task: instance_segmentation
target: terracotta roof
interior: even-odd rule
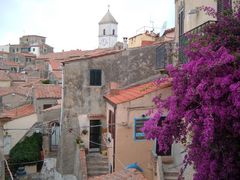
[[[160,88],[166,88],[171,86],[171,81],[170,79],[166,81],[161,83],[162,84],[156,84],[154,81],[150,82],[136,86],[125,89],[119,90],[114,90],[114,93],[110,93],[104,96],[106,99],[115,104],[119,104],[133,100],[144,96],[145,95],[158,90]]]
[[[9,54],[9,52],[1,51],[0,50],[0,54]]]
[[[26,88],[27,87],[33,87],[31,86],[36,85],[41,84],[42,86],[42,82],[41,81],[46,79],[38,78],[29,78],[29,76],[26,82],[15,82],[11,83],[14,85],[12,86],[18,86]]]
[[[17,73],[9,72],[8,75],[12,80],[17,81],[25,81],[25,77],[26,75],[21,73]]]
[[[32,96],[32,91],[30,87],[29,87],[14,86],[10,87],[0,87],[0,96],[3,96],[13,93],[25,96]]]
[[[21,55],[27,57],[36,57],[36,55],[32,53],[16,53],[16,55]]]
[[[82,60],[94,58],[105,56],[115,54],[120,52],[124,50],[112,50],[114,49],[105,50],[107,49],[103,50],[94,51],[90,53],[88,53],[81,57],[71,58],[67,59],[69,60],[62,61],[63,65],[65,63],[77,61]]]
[[[168,33],[174,32],[175,31],[175,27],[173,28],[172,28],[165,30],[162,36],[163,36]]]
[[[36,99],[48,99],[50,98],[59,99],[61,98],[61,86],[55,85],[37,85],[35,86],[34,95]]]
[[[143,175],[142,173],[134,169],[123,169],[125,170],[118,171],[111,174],[98,176],[88,178],[88,180],[147,180]]]
[[[53,75],[57,78],[55,79],[61,80],[62,78],[62,71],[52,71]]]
[[[2,63],[8,66],[13,66],[17,67],[22,66],[20,64],[12,61],[2,61]]]
[[[53,60],[53,59],[49,61],[49,65],[50,65],[53,71],[56,70],[61,70],[61,63],[59,61],[55,60]]]
[[[7,72],[0,70],[0,80],[3,81],[11,81],[11,80]]]
[[[134,36],[129,38],[129,40],[130,40],[139,36],[144,35],[151,37],[159,37],[159,34],[155,34],[154,32],[152,33],[148,31],[144,32],[146,33],[140,33]]]
[[[121,51],[123,50],[116,50],[109,48],[104,48],[104,49],[86,50],[85,51],[79,50],[74,50],[62,52],[50,53],[43,55],[41,55],[36,59],[41,60],[48,61],[53,60],[57,60],[62,62],[73,61],[77,59],[77,60],[82,59],[84,59],[92,57],[101,56],[116,53]]]
[[[1,115],[1,117],[9,117],[13,119],[19,118],[21,117],[28,116],[35,113],[35,110],[33,105],[32,104],[29,104],[25,105],[18,107],[14,109],[4,111]]]

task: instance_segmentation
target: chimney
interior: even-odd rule
[[[119,94],[119,90],[118,87],[119,87],[118,83],[114,82],[110,82],[109,85],[110,93],[111,95],[115,95]]]
[[[128,47],[128,43],[127,45],[128,39],[127,37],[123,37],[123,49],[127,49]]]

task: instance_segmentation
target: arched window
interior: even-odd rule
[[[115,29],[113,29],[112,34],[113,35],[115,35]]]
[[[103,29],[103,35],[105,35],[105,29]]]

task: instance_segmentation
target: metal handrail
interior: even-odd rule
[[[210,24],[215,23],[218,21],[210,20],[208,21],[207,21],[200,25],[188,31],[183,34],[180,35],[178,40],[179,44],[179,60],[180,64],[186,63],[187,59],[183,52],[182,47],[185,47],[187,43],[187,36],[188,34],[192,34],[201,32],[202,28]]]

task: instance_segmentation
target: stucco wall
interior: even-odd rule
[[[115,150],[116,148],[115,157],[115,163],[116,165],[115,170],[117,171],[124,168],[123,163],[125,167],[129,164],[137,162],[140,167],[144,169],[144,174],[146,178],[150,180],[153,179],[153,166],[151,157],[153,145],[153,142],[145,140],[139,141],[134,140],[134,117],[140,117],[153,107],[152,99],[157,95],[161,94],[163,99],[171,94],[171,88],[167,88],[148,94],[141,98],[125,103],[117,105],[116,114],[116,135]],[[109,160],[112,160],[112,147],[108,148],[109,154]],[[109,110],[113,110],[113,108],[109,103],[107,106],[107,114]]]
[[[6,81],[0,80],[0,87],[10,87],[11,85],[11,81]]]
[[[41,114],[42,112],[41,111],[43,110],[43,106],[46,104],[50,104],[55,105],[57,104],[57,99],[52,98],[54,99],[48,98],[50,99],[36,99],[35,104],[35,106],[37,114]]]
[[[142,46],[142,41],[156,41],[157,38],[147,35],[144,33],[143,34],[135,36],[136,37],[129,38],[129,42],[128,46],[129,48],[140,47]]]
[[[36,114],[32,114],[32,115],[27,116],[16,119],[13,120],[4,124],[4,129],[30,129],[33,125],[33,124],[37,122],[37,116]],[[23,137],[28,130],[8,130],[4,132],[6,133],[12,137],[11,140],[11,148],[15,146],[18,141]]]
[[[183,1],[185,2],[184,11],[184,32],[186,32],[200,25],[209,20],[217,20],[205,14],[205,12],[201,11],[195,14],[189,14],[189,12],[197,7],[205,6],[209,6],[215,8],[216,10],[216,1],[214,0],[202,0],[198,1],[194,0],[176,0],[175,3],[175,18],[176,34],[177,40],[178,42],[179,32],[179,25],[178,18],[181,1]]]

